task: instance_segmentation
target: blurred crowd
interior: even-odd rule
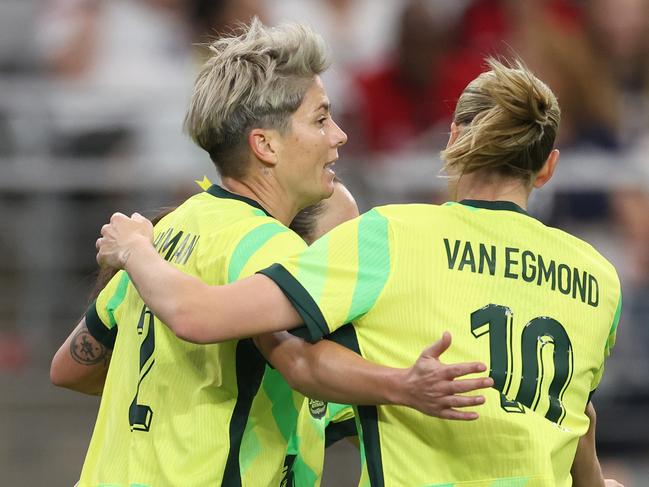
[[[649,403],[648,356],[649,271],[649,0],[45,0],[5,0],[0,8],[0,87],[0,158],[36,157],[90,161],[129,159],[153,172],[168,172],[170,191],[174,181],[195,179],[210,171],[210,162],[181,133],[182,120],[195,73],[203,55],[202,44],[257,14],[268,25],[293,20],[307,23],[320,33],[330,46],[333,65],[324,78],[337,120],[350,137],[342,154],[352,178],[361,181],[387,164],[397,168],[416,153],[432,167],[445,143],[455,101],[467,83],[483,70],[485,55],[519,57],[557,93],[563,114],[558,143],[569,179],[550,195],[542,218],[546,222],[602,241],[623,278],[625,305],[617,353],[623,356],[612,364],[602,400]],[[28,98],[33,104],[16,104],[15,96],[7,99],[14,81],[38,80]],[[437,185],[424,198],[441,199]],[[361,196],[359,200],[377,204],[389,202]],[[37,115],[24,123],[25,109]],[[407,201],[409,185],[400,185]]]

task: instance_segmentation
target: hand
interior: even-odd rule
[[[444,332],[442,338],[428,348],[424,350],[416,362],[408,371],[406,381],[407,399],[406,404],[428,415],[444,419],[463,420],[473,420],[478,418],[478,414],[474,412],[462,412],[454,408],[482,405],[485,400],[483,396],[462,396],[457,394],[464,393],[493,386],[493,378],[487,377],[459,380],[459,376],[486,371],[486,366],[479,362],[444,365],[438,358],[448,349],[451,343],[451,336],[450,332]]]
[[[97,240],[96,244],[97,252],[97,261],[100,266],[105,266],[117,269],[123,269],[134,247],[142,243],[150,245],[153,238],[153,227],[150,221],[137,213],[133,213],[130,218],[123,214],[119,213],[115,213],[111,216],[110,223],[103,226],[101,230],[102,237]]]
[[[613,479],[605,479],[604,484],[605,482],[605,487],[624,487],[624,485]]]

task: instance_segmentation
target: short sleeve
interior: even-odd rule
[[[128,275],[125,271],[120,271],[114,276],[99,294],[97,298],[89,307],[85,315],[86,325],[90,333],[94,338],[105,346],[110,349],[114,347],[118,326],[118,311],[126,296],[130,280]]]
[[[338,226],[305,250],[260,272],[272,279],[282,290],[301,316],[309,331],[311,340],[317,340],[365,314],[374,306],[389,278],[391,266],[389,221],[376,209]]]

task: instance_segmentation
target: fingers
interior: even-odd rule
[[[482,363],[478,362],[471,362],[469,363],[462,363],[446,365],[442,365],[443,368],[440,374],[448,380],[452,380],[458,377],[474,373],[480,373],[486,371],[486,365]]]
[[[137,212],[135,212],[131,215],[131,219],[138,222],[142,222],[147,220],[146,218]]]
[[[467,407],[478,406],[484,404],[485,400],[484,396],[476,395],[478,396],[449,396],[442,401],[443,405],[449,408],[462,408]]]
[[[449,381],[445,387],[440,388],[444,393],[451,394],[459,394],[473,391],[493,387],[493,379],[489,377],[484,378],[458,380]]]
[[[472,421],[478,419],[479,415],[474,412],[466,412],[460,411],[453,409],[449,409],[442,411],[438,416],[443,419],[463,421]]]
[[[113,223],[113,222],[123,218],[128,218],[127,216],[120,212],[116,212],[111,215],[110,222]]]
[[[432,356],[433,358],[437,359],[450,347],[452,339],[451,338],[451,334],[447,331],[445,331],[440,339],[422,352],[422,355],[428,356]]]

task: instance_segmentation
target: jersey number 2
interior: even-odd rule
[[[149,406],[138,403],[138,396],[142,382],[153,366],[154,362],[153,354],[155,346],[155,341],[154,314],[144,305],[137,325],[137,331],[138,335],[143,335],[146,329],[146,335],[140,346],[139,361],[139,380],[135,396],[129,408],[129,423],[132,430],[149,431],[152,418],[153,412]]]
[[[528,322],[523,329],[520,339],[521,345],[521,379],[517,394],[513,400],[508,398],[512,383],[513,370],[516,364],[513,355],[513,313],[511,309],[501,305],[490,304],[471,313],[471,332],[477,338],[489,333],[490,353],[490,375],[494,381],[494,387],[501,392],[501,407],[508,412],[524,412],[522,405],[536,411],[541,398],[545,372],[543,350],[548,344],[553,346],[552,358],[554,373],[547,392],[549,405],[544,417],[560,425],[566,414],[562,399],[572,377],[573,369],[573,352],[571,343],[565,328],[557,321],[548,317],[537,317]]]

